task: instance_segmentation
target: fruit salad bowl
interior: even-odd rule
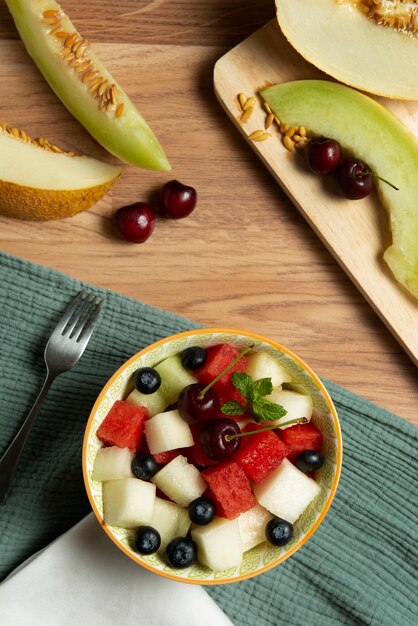
[[[133,356],[117,370],[101,391],[92,409],[85,431],[82,456],[84,482],[91,506],[99,523],[117,547],[136,563],[157,574],[173,580],[195,584],[212,585],[231,583],[250,578],[267,571],[283,562],[303,546],[315,532],[327,513],[337,489],[342,463],[342,439],[337,413],[327,390],[315,373],[296,355],[274,341],[243,330],[217,328],[187,331],[156,342]],[[98,476],[96,462],[104,447],[115,445],[101,437],[104,422],[114,406],[122,401],[126,404],[137,394],[135,373],[142,368],[160,368],[160,364],[170,362],[171,357],[178,358],[189,348],[203,348],[207,353],[223,343],[242,353],[247,348],[254,355],[265,357],[281,372],[285,383],[278,386],[304,398],[309,398],[311,428],[322,435],[322,464],[313,474],[307,471],[308,479],[287,459],[283,460],[291,471],[303,476],[300,480],[314,484],[314,491],[302,513],[294,515],[291,539],[284,545],[277,545],[265,540],[264,528],[267,521],[274,516],[259,504],[268,507],[270,495],[262,492],[270,477],[260,484],[249,482],[257,496],[256,506],[266,513],[261,541],[260,529],[256,530],[250,513],[238,516],[238,521],[246,515],[245,530],[248,535],[240,544],[251,548],[242,551],[239,561],[222,569],[208,567],[198,557],[191,565],[180,569],[172,566],[162,551],[149,554],[139,553],[135,543],[135,524],[116,525],[114,518],[105,519],[107,514],[111,515],[109,505],[104,506],[105,485],[121,486],[124,480],[112,480],[102,483],[106,478]],[[236,539],[234,535],[241,534],[241,527],[229,525],[230,541],[219,536],[219,541],[225,540],[225,546]],[[178,413],[172,400],[162,410],[164,415]],[[198,537],[202,527],[191,524],[192,539],[199,543]],[[157,490],[158,500],[162,505],[174,507],[179,505],[164,501],[165,495]],[[216,465],[202,470],[202,476],[212,474]],[[150,415],[158,417],[161,407],[156,406]],[[144,484],[135,477],[126,480]],[[216,491],[216,484],[211,482],[212,493]],[[125,448],[126,454],[132,457],[134,453]],[[171,432],[169,424],[162,435]],[[236,513],[224,515],[230,518],[237,517]],[[274,431],[276,440],[276,430],[268,430],[269,437]],[[184,458],[178,455],[172,463]],[[165,487],[156,480],[157,488]],[[221,525],[230,521],[221,518]],[[258,541],[251,540],[258,532]],[[194,466],[193,472],[200,473]],[[218,545],[222,552],[222,542]]]

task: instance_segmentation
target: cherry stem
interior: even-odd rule
[[[225,440],[229,442],[236,438],[242,437],[268,431],[286,426],[297,424],[303,424],[308,423],[309,420],[305,417],[301,417],[303,418],[298,418],[290,420],[281,424],[277,424],[252,431],[247,431],[242,433],[231,435],[225,435]]]
[[[197,396],[200,401],[204,396],[211,387],[221,378],[247,353],[253,348],[253,344],[243,349],[235,359],[225,368],[221,371],[219,375],[214,378]]]
[[[367,176],[368,175],[372,176],[380,180],[388,185],[394,189],[394,190],[399,191],[399,188],[397,187],[389,181],[369,170],[370,171],[365,171],[357,173],[356,176],[359,178],[363,178]]]

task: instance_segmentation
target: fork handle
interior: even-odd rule
[[[56,375],[52,375],[48,372],[45,381],[33,406],[16,435],[0,460],[0,504],[5,502],[9,492],[16,472],[17,466],[33,424],[38,414],[42,404],[53,381]]]

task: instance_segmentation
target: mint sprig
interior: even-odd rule
[[[287,411],[282,406],[272,402],[265,397],[273,392],[273,386],[270,378],[265,378],[254,381],[248,374],[244,373],[234,372],[231,378],[232,383],[241,393],[247,401],[247,408],[235,400],[231,400],[223,404],[221,408],[222,413],[226,415],[243,415],[248,409],[256,422],[263,421],[275,421],[286,415]]]

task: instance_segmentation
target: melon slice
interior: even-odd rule
[[[48,220],[66,218],[91,207],[103,197],[122,173],[122,169],[86,156],[75,156],[61,151],[44,139],[32,140],[24,133],[3,122],[0,126],[0,214],[14,218],[29,220]]]
[[[376,187],[380,200],[389,213],[392,244],[384,253],[384,258],[398,281],[418,299],[418,212],[417,208],[418,188],[418,141],[395,116],[373,99],[350,88],[330,81],[303,80],[284,83],[262,90],[261,94],[272,110],[283,122],[295,126],[304,125],[312,136],[327,136],[338,140],[346,151],[365,161],[376,174],[392,182],[400,191],[395,190],[383,182],[376,180]]]
[[[359,0],[276,0],[277,17],[281,30],[290,43],[301,55],[318,68],[342,82],[369,92],[392,98],[412,100],[418,99],[418,49],[416,3],[409,1],[384,2]],[[406,15],[407,19],[397,18],[400,10]],[[415,8],[415,20],[413,13]]]
[[[133,478],[131,466],[134,454],[129,448],[120,448],[115,445],[110,447],[100,448],[97,452],[94,462],[92,475],[92,479],[101,482],[129,478]]]
[[[267,398],[272,402],[282,406],[287,412],[285,416],[274,422],[268,422],[267,426],[273,423],[280,424],[280,422],[285,422],[304,417],[308,420],[310,420],[313,412],[313,405],[312,398],[306,394],[302,394],[292,390],[284,389],[274,389],[272,393]],[[283,429],[290,427],[291,426],[284,426]]]
[[[257,503],[254,507],[243,513],[237,518],[243,551],[247,551],[261,543],[267,540],[265,532],[267,523],[273,518],[273,515],[266,509]]]
[[[161,146],[150,128],[126,94],[92,51],[89,44],[77,31],[58,3],[53,0],[7,0],[7,4],[26,49],[53,90],[66,107],[101,145],[123,161],[142,168],[165,171],[171,168]]]
[[[194,442],[191,430],[189,426],[181,417],[177,410],[173,410],[158,414],[149,419],[145,423],[145,436],[151,454],[159,453],[180,448],[184,448],[193,446]]]
[[[160,551],[164,551],[169,542],[175,537],[186,536],[191,524],[187,509],[184,508],[172,502],[156,497],[155,500],[153,517],[150,525],[158,531],[161,538]]]
[[[103,498],[104,520],[107,525],[128,528],[133,528],[144,524],[148,524],[152,521],[154,509],[156,487],[152,483],[143,481],[135,478],[128,478],[120,480],[114,480],[103,483]]]
[[[180,354],[167,358],[155,366],[156,371],[158,372],[161,378],[161,385],[159,389],[161,393],[167,400],[168,404],[173,404],[177,402],[178,396],[184,387],[197,382],[197,379],[182,366]]]
[[[229,569],[237,566],[241,562],[243,551],[238,524],[238,520],[227,520],[220,518],[215,518],[212,522],[205,526],[201,526],[192,530],[191,535],[198,548],[199,561],[205,565],[216,571]]]
[[[151,480],[156,486],[172,500],[181,506],[186,507],[195,499],[201,496],[206,489],[206,484],[196,467],[188,462],[184,456],[179,455],[157,472]]]
[[[247,366],[245,371],[254,380],[258,380],[264,378],[271,378],[272,387],[277,387],[286,382],[292,382],[292,378],[281,364],[269,354],[261,352],[255,352],[247,356]]]
[[[143,407],[147,410],[149,416],[152,417],[158,413],[162,413],[167,407],[170,404],[160,389],[151,394],[144,394],[135,389],[127,396],[126,401],[131,404],[138,406]]]

